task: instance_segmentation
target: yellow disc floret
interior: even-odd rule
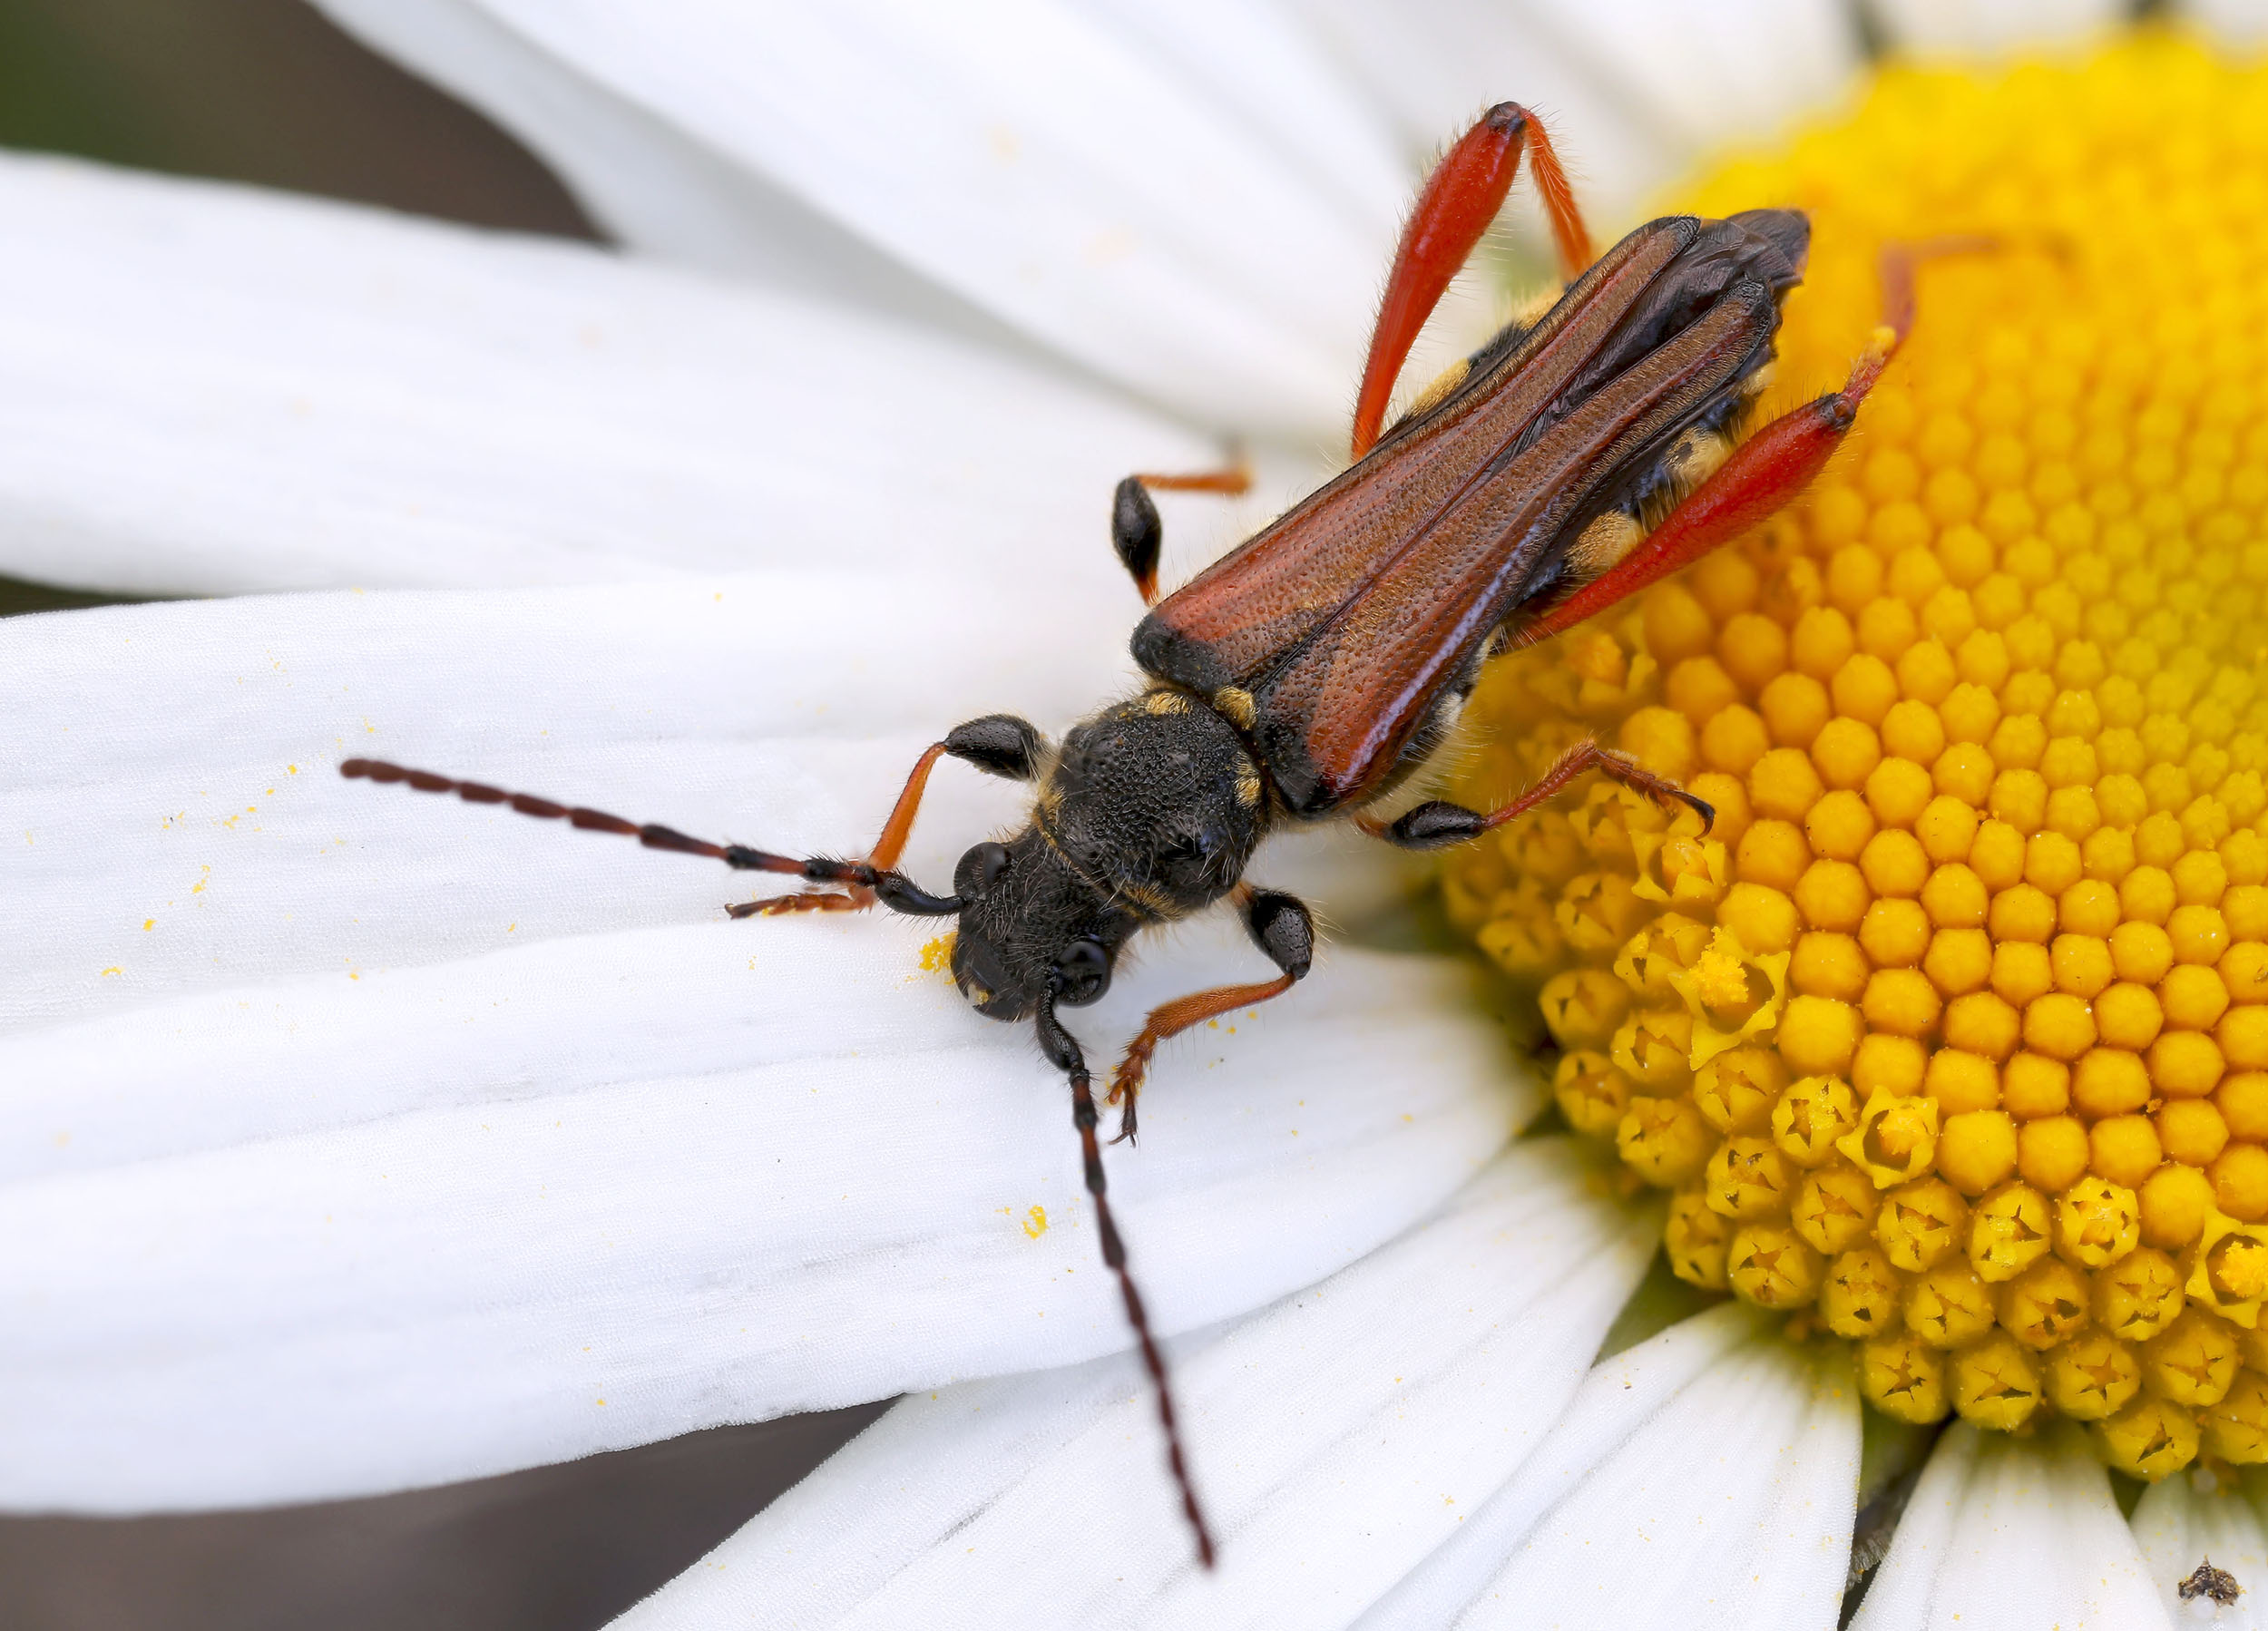
[[[1595,778],[1454,856],[1444,879],[1450,913],[1536,1002],[1557,1054],[1552,1085],[1569,1127],[1615,1148],[1637,1181],[1668,1192],[1667,1261],[1688,1282],[1809,1319],[1857,1344],[1863,1396],[1894,1418],[2019,1429],[2045,1411],[2087,1422],[2110,1465],[2158,1479],[2204,1451],[2234,1462],[2268,1461],[2268,74],[2147,34],[2080,62],[1998,73],[1887,70],[1850,120],[1717,171],[1682,201],[1706,216],[1761,205],[1800,205],[1814,222],[1810,269],[1787,307],[1769,414],[1836,382],[1879,318],[1874,258],[1885,241],[1982,237],[1995,246],[1926,263],[1915,332],[1825,474],[1780,517],[1622,608],[1489,669],[1471,705],[1482,747],[1452,796],[1487,808],[1587,735],[1614,745],[1715,806],[1715,827]]]

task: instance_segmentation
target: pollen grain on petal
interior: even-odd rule
[[[2175,35],[2146,33],[2083,58],[1991,71],[1885,69],[1853,115],[1703,177],[1682,203],[1709,217],[1773,204],[1812,213],[1811,267],[1787,305],[1769,414],[1834,383],[1876,334],[1881,248],[1963,235],[1994,246],[1922,265],[1913,336],[1862,410],[1857,430],[1804,497],[1742,540],[1564,638],[1498,659],[1471,698],[1481,749],[1454,796],[1487,809],[1587,736],[1628,751],[1714,806],[1714,825],[1593,779],[1451,856],[1442,875],[1448,913],[1531,1000],[1569,1127],[1616,1150],[1631,1182],[1667,1192],[1667,1257],[1677,1275],[1853,1341],[1863,1396],[1892,1417],[2017,1430],[2056,1413],[2086,1423],[2109,1465],[2156,1480],[2203,1455],[2268,1462],[2268,68],[2234,66]]]

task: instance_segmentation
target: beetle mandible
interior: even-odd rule
[[[826,888],[731,905],[731,916],[871,908],[958,919],[951,967],[959,990],[988,1018],[1032,1023],[1043,1055],[1066,1075],[1098,1231],[1156,1392],[1171,1468],[1204,1564],[1215,1550],[1185,1464],[1167,1373],[1109,1207],[1090,1069],[1059,1013],[1100,998],[1121,950],[1135,934],[1230,899],[1276,977],[1195,993],[1155,1009],[1121,1059],[1109,1091],[1130,1138],[1139,1085],[1158,1043],[1204,1021],[1285,993],[1310,970],[1315,927],[1300,900],[1244,881],[1254,851],[1273,828],[1344,817],[1392,845],[1426,851],[1471,840],[1535,806],[1588,769],[1713,817],[1704,803],[1595,741],[1579,744],[1512,802],[1487,813],[1430,799],[1389,820],[1372,813],[1439,748],[1489,654],[1563,631],[1728,541],[1793,499],[1838,445],[1912,322],[1915,250],[1889,249],[1882,260],[1885,315],[1843,384],[1734,442],[1769,374],[1783,297],[1802,278],[1808,220],[1789,209],[1651,220],[1593,261],[1585,228],[1545,130],[1524,108],[1492,107],[1451,149],[1423,186],[1397,248],[1363,376],[1346,470],[1171,595],[1157,596],[1160,526],[1151,488],[1243,492],[1242,473],[1128,477],[1113,496],[1112,542],[1149,609],[1131,640],[1149,688],[1075,726],[1054,746],[1026,720],[996,714],[957,726],[923,754],[865,859],[793,858],[376,760],[347,759],[341,773],[490,804]],[[1435,383],[1382,435],[1386,403],[1421,327],[1501,207],[1525,151],[1549,216],[1568,287],[1546,312],[1508,327]],[[963,854],[947,895],[930,893],[896,870],[932,768],[943,756],[1037,787],[1029,825]]]

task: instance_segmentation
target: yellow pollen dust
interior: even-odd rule
[[[2107,1463],[2154,1480],[2204,1455],[2268,1461],[2268,75],[2171,36],[2142,34],[2087,59],[1989,73],[1887,69],[1848,119],[1716,171],[1681,202],[1707,217],[1760,205],[1800,205],[1814,224],[1807,278],[1788,301],[1767,415],[1837,384],[1881,318],[1874,259],[1883,242],[1983,234],[1999,246],[1924,265],[1916,328],[1831,466],[1787,513],[1579,632],[1494,663],[1469,713],[1484,747],[1451,796],[1489,808],[1586,735],[1614,744],[1716,806],[1714,831],[1595,776],[1452,858],[1443,875],[1449,913],[1534,1001],[1563,1118],[1667,1198],[1666,1255],[1677,1275],[1850,1338],[1864,1397],[1894,1418],[2021,1429],[2056,1412],[2088,1424]]]

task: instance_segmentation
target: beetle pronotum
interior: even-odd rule
[[[1726,542],[1787,503],[1827,461],[1911,324],[1913,252],[1889,251],[1882,263],[1886,314],[1844,383],[1733,444],[1772,361],[1781,299],[1801,278],[1810,229],[1800,211],[1760,209],[1719,220],[1672,217],[1646,223],[1593,261],[1585,228],[1545,132],[1531,114],[1510,102],[1488,110],[1432,171],[1403,232],[1373,336],[1344,472],[1168,597],[1156,593],[1161,529],[1150,489],[1243,492],[1240,473],[1128,477],[1113,497],[1112,542],[1149,609],[1131,641],[1149,685],[1048,743],[1028,721],[996,714],[956,726],[922,755],[864,860],[789,857],[376,760],[347,759],[342,774],[444,793],[825,887],[729,906],[731,916],[872,908],[958,918],[952,968],[960,991],[988,1018],[1032,1021],[1042,1053],[1066,1075],[1100,1237],[1156,1392],[1169,1459],[1202,1562],[1215,1553],[1178,1439],[1168,1376],[1109,1206],[1087,1057],[1058,1013],[1101,997],[1120,949],[1138,933],[1230,899],[1276,977],[1195,993],[1155,1009],[1125,1050],[1109,1092],[1130,1137],[1139,1084],[1158,1042],[1206,1020],[1282,994],[1309,971],[1315,931],[1302,902],[1243,881],[1256,847],[1274,827],[1346,817],[1385,843],[1423,851],[1480,837],[1595,768],[1657,798],[1708,807],[1624,757],[1586,741],[1512,802],[1488,813],[1430,799],[1389,820],[1370,813],[1432,757],[1490,652],[1563,631]],[[1445,376],[1382,435],[1386,402],[1422,326],[1502,205],[1524,151],[1530,157],[1569,284],[1546,313],[1507,327]],[[931,771],[941,756],[1037,786],[1032,816],[1022,832],[967,850],[948,894],[931,894],[896,870]]]

